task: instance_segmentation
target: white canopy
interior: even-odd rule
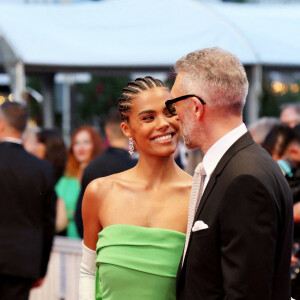
[[[258,116],[259,107],[258,102],[262,72],[262,66],[289,67],[300,68],[300,4],[278,4],[274,5],[219,3],[208,4],[195,0],[153,0],[149,1],[133,0],[103,0],[98,2],[86,2],[67,4],[0,4],[0,65],[2,55],[6,72],[10,74],[12,90],[16,99],[21,99],[25,86],[25,72],[35,72],[54,73],[60,71],[90,71],[105,72],[109,70],[125,72],[143,70],[170,70],[176,60],[189,52],[206,47],[218,46],[228,50],[237,55],[243,64],[252,66],[251,71],[247,113],[249,122],[254,121]],[[44,76],[44,106],[45,126],[51,126],[53,121],[46,112],[51,110],[51,76]]]
[[[249,4],[215,3],[210,5],[194,0],[153,0],[149,1],[131,0],[104,0],[99,2],[86,2],[74,4],[59,5],[51,4],[38,4],[0,5],[0,34],[3,38],[0,49],[4,50],[3,39],[13,54],[8,55],[23,63],[28,71],[32,66],[89,67],[99,68],[104,67],[162,67],[169,68],[177,59],[191,51],[205,47],[218,46],[228,50],[236,54],[245,65],[257,64],[277,66],[300,66],[300,40],[299,36],[300,22],[300,5],[294,4],[271,5]]]

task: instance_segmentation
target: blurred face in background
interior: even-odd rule
[[[46,146],[45,143],[40,142],[37,137],[38,133],[36,129],[27,129],[24,134],[23,139],[23,143],[24,147],[27,152],[31,153],[41,159],[45,159],[46,150]]]
[[[282,123],[288,125],[288,126],[293,128],[294,127],[298,124],[300,123],[300,117],[295,108],[291,107],[287,107],[281,112],[280,117],[281,124]]]
[[[73,153],[76,160],[80,163],[88,163],[91,159],[93,148],[93,143],[90,135],[88,131],[84,130],[78,132],[74,139],[73,149]]]

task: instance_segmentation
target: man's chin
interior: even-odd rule
[[[184,145],[187,149],[192,150],[196,149],[197,147],[191,143],[191,141],[183,137],[184,141]]]
[[[190,150],[194,150],[198,148],[199,147],[193,146],[195,145],[187,144],[186,143],[184,144],[187,149]]]

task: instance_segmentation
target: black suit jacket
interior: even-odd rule
[[[182,300],[242,299],[261,300],[290,300],[290,265],[293,223],[292,198],[290,189],[280,169],[267,152],[254,143],[249,133],[246,133],[226,152],[216,167],[208,183],[195,216],[195,220],[203,220],[210,228],[192,232],[183,268],[179,267],[177,278],[177,299]]]
[[[117,173],[124,171],[133,167],[136,165],[137,161],[131,158],[129,154],[126,150],[119,148],[112,147],[108,147],[105,151],[95,158],[86,168],[83,175],[81,186],[81,193],[78,200],[77,204],[75,218],[78,232],[82,238],[83,236],[83,225],[81,211],[83,196],[86,188],[89,183],[96,178],[108,176]]]
[[[3,142],[0,145],[0,256],[0,274],[21,277],[35,280],[45,275],[50,254],[55,227],[55,206],[56,198],[54,190],[54,177],[52,168],[50,164],[35,157],[24,150],[23,146],[15,143]]]

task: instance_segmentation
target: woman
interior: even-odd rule
[[[134,140],[139,152],[139,160],[136,166],[130,170],[95,180],[87,187],[83,202],[84,239],[80,287],[80,299],[101,299],[105,300],[130,299],[144,299],[167,300],[175,299],[175,279],[184,244],[188,212],[188,204],[192,178],[178,167],[174,161],[173,154],[176,150],[179,138],[179,125],[176,118],[169,114],[165,106],[165,101],[170,98],[170,93],[160,80],[149,77],[135,79],[124,88],[119,101],[119,108],[123,120],[121,127],[126,137]],[[94,292],[95,280],[93,276],[95,259],[97,264],[96,277],[96,296]]]
[[[73,134],[71,138],[71,144],[69,148],[65,174],[58,182],[55,188],[58,197],[64,200],[67,212],[68,221],[67,232],[67,237],[79,238],[74,218],[77,200],[80,193],[80,183],[84,168],[86,167],[88,163],[100,153],[102,152],[103,148],[101,138],[97,131],[90,126],[80,126]]]

